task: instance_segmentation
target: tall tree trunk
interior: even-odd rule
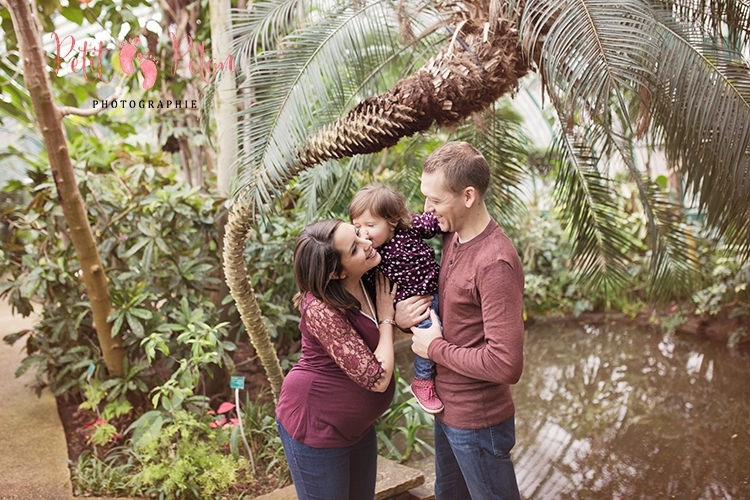
[[[236,175],[236,161],[238,154],[238,120],[236,115],[237,107],[233,102],[237,97],[237,92],[234,69],[217,74],[217,83],[214,97],[216,132],[216,139],[214,143],[218,145],[215,168],[218,194],[225,199],[231,197],[231,181]],[[230,33],[231,21],[231,0],[209,0],[209,11],[211,34],[211,51],[217,59],[224,60],[225,56],[231,53],[231,37]],[[222,265],[221,274],[221,284],[219,289],[217,306],[220,306],[220,322],[230,322],[230,334],[235,334],[239,327],[239,313],[227,305],[222,306],[225,297],[230,293]],[[222,256],[224,252],[224,239],[228,215],[228,211],[223,211],[216,221],[221,237],[219,250]]]
[[[39,34],[35,20],[36,13],[31,11],[29,3],[25,0],[7,0],[23,60],[24,80],[31,97],[33,107],[44,141],[57,191],[72,243],[79,261],[92,310],[94,324],[107,370],[111,376],[123,376],[124,352],[121,335],[111,336],[111,324],[106,321],[112,310],[108,289],[108,282],[75,177],[62,124],[62,114],[53,99],[46,71],[46,63]]]
[[[220,195],[228,198],[230,194],[230,181],[236,175],[237,141],[238,136],[237,125],[236,108],[231,102],[236,99],[236,85],[233,71],[227,71],[220,75],[215,95],[216,123],[218,144],[217,163],[217,187]],[[220,59],[231,52],[231,38],[229,33],[231,0],[210,0],[209,5],[211,29],[212,49],[213,54]]]

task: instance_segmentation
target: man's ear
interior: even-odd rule
[[[478,192],[473,186],[469,186],[464,189],[463,198],[464,196],[464,203],[466,208],[470,208],[475,205],[478,199]]]

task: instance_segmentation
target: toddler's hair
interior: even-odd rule
[[[382,218],[395,225],[395,230],[402,230],[409,229],[412,223],[411,214],[409,210],[404,196],[399,193],[392,188],[386,185],[375,183],[366,186],[360,189],[355,195],[351,201],[348,208],[348,212],[350,220],[360,216],[368,209],[373,216]]]

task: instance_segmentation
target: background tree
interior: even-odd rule
[[[79,261],[90,304],[102,356],[110,376],[122,376],[125,351],[122,346],[122,336],[119,332],[113,336],[108,318],[113,310],[109,295],[108,282],[76,180],[62,123],[63,113],[53,100],[46,70],[46,63],[35,16],[25,0],[7,0],[7,6],[12,16],[23,60],[24,78],[43,139],[69,234]]]
[[[235,22],[246,85],[254,90],[253,101],[244,114],[240,143],[250,145],[240,153],[240,180],[227,231],[224,258],[228,283],[255,346],[265,343],[262,322],[241,258],[245,239],[256,220],[297,174],[328,160],[377,152],[432,126],[451,127],[516,90],[522,77],[537,70],[558,117],[556,202],[566,215],[576,263],[585,282],[617,291],[627,279],[627,257],[632,242],[616,213],[617,197],[609,164],[614,157],[625,165],[636,184],[648,223],[652,251],[650,289],[660,296],[687,286],[696,265],[686,245],[690,237],[678,216],[679,208],[666,201],[635,161],[633,140],[645,136],[664,150],[672,168],[680,171],[699,209],[707,215],[707,223],[745,258],[750,252],[748,146],[750,122],[748,63],[742,54],[748,40],[750,17],[747,5],[740,2],[661,1],[631,0],[614,4],[583,0],[575,2],[549,0],[505,3],[481,0],[469,2],[442,1],[433,10],[428,2],[313,3],[302,20],[289,26],[290,13],[299,5],[293,1],[258,2]],[[394,64],[410,69],[433,53],[419,69],[383,90]],[[262,355],[274,387],[280,386],[277,362]]]
[[[87,213],[91,211],[81,200],[79,191],[80,171],[73,172],[103,149],[100,141],[114,135],[131,141],[138,131],[132,122],[122,118],[117,110],[92,107],[92,101],[110,104],[122,96],[131,99],[156,95],[163,100],[200,100],[200,85],[204,76],[213,77],[211,70],[207,75],[191,73],[188,67],[189,59],[197,66],[198,45],[208,36],[208,22],[201,20],[200,3],[187,5],[171,2],[154,5],[142,0],[86,3],[72,2],[63,5],[55,1],[40,0],[35,2],[2,2],[0,13],[4,38],[0,50],[0,113],[3,125],[34,142],[38,136],[41,149],[42,138],[57,185],[66,222],[59,225],[61,231],[69,232],[80,261],[87,294],[91,300],[95,326],[99,332],[103,358],[111,374],[122,376],[123,365],[122,332],[107,322],[115,317],[105,275],[112,262],[101,263],[99,253],[100,235],[92,235]],[[154,110],[147,128],[158,141],[151,145],[178,156],[187,182],[209,190],[212,182],[213,164],[207,136],[211,128],[200,126],[200,110]],[[136,72],[123,78],[118,52],[125,40],[135,42],[137,53],[156,61],[159,67],[153,89],[143,91],[138,59],[134,58]],[[8,142],[0,155],[4,158],[15,157],[28,164],[36,151]],[[42,41],[48,41],[59,32],[60,49],[47,52]],[[113,39],[103,44],[102,53],[90,37],[104,32]],[[19,27],[19,12],[29,16],[28,27]],[[73,144],[88,140],[89,150],[83,153]],[[71,158],[71,144],[78,153]],[[85,41],[90,52],[82,53]],[[162,7],[161,17],[154,15]]]

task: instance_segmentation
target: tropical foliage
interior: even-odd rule
[[[126,399],[136,393],[144,393],[174,377],[188,377],[197,387],[199,369],[210,362],[226,362],[233,345],[226,340],[227,328],[218,322],[218,312],[210,298],[218,287],[217,231],[213,224],[217,208],[214,200],[175,179],[175,172],[159,158],[119,149],[101,152],[86,171],[79,170],[79,180],[95,231],[100,237],[100,248],[110,279],[110,288],[116,308],[110,320],[116,333],[124,333],[129,368],[127,378],[108,380],[108,399]],[[25,339],[28,356],[20,371],[37,365],[37,390],[48,384],[56,396],[63,396],[73,389],[86,388],[89,366],[103,370],[92,333],[90,313],[78,275],[78,265],[65,238],[62,218],[47,170],[30,171],[33,181],[33,193],[26,206],[19,206],[6,215],[11,228],[3,246],[7,259],[0,270],[6,277],[1,290],[19,312],[27,315],[35,308],[40,315],[39,327],[11,340]],[[185,362],[204,349],[208,357],[195,366]],[[17,180],[9,187],[21,191],[25,186]]]
[[[235,27],[246,85],[252,92],[253,104],[245,110],[240,142],[249,146],[241,153],[238,192],[251,211],[264,212],[270,198],[285,188],[287,181],[300,171],[327,159],[377,151],[419,130],[456,123],[518,87],[520,77],[533,70],[540,71],[558,123],[555,163],[559,166],[556,190],[558,207],[564,212],[577,266],[586,282],[621,289],[626,279],[632,238],[622,232],[623,221],[617,218],[617,164],[634,180],[648,224],[648,244],[653,250],[649,286],[662,297],[697,270],[685,243],[690,237],[680,219],[680,207],[666,200],[637,158],[636,139],[641,138],[664,152],[670,165],[682,179],[695,206],[708,215],[707,221],[746,256],[749,247],[747,202],[750,186],[746,171],[747,125],[750,121],[743,47],[748,29],[747,8],[739,3],[721,2],[713,9],[699,2],[652,2],[636,0],[618,4],[591,2],[440,2],[436,5],[414,2],[315,3],[298,15],[293,2],[263,2],[250,12],[239,12]]]
[[[447,140],[467,140],[483,151],[494,169],[489,207],[519,248],[527,278],[525,309],[528,315],[607,309],[633,313],[654,296],[694,300],[698,312],[739,317],[748,315],[749,185],[747,162],[750,116],[746,53],[750,12],[744,2],[628,1],[427,2],[262,0],[235,11],[233,34],[238,73],[223,76],[237,78],[238,168],[226,239],[222,240],[223,198],[212,194],[211,116],[119,110],[87,115],[80,110],[111,92],[127,92],[130,98],[197,95],[202,75],[168,71],[181,57],[166,29],[176,26],[202,43],[209,38],[204,3],[170,2],[161,23],[142,24],[135,9],[149,5],[138,0],[68,4],[40,0],[34,4],[47,37],[61,16],[78,25],[95,23],[126,38],[142,36],[142,48],[162,62],[152,90],[143,91],[139,74],[125,75],[112,47],[100,59],[107,85],[74,73],[57,72],[53,53],[45,70],[60,109],[76,178],[108,279],[113,311],[108,320],[126,350],[123,376],[107,377],[93,328],[88,292],[81,283],[81,266],[73,254],[46,157],[36,154],[41,147],[8,10],[0,8],[4,38],[0,53],[0,113],[22,139],[0,151],[0,160],[13,156],[29,167],[30,184],[10,183],[13,198],[3,207],[0,295],[21,312],[40,311],[38,327],[7,339],[26,342],[28,357],[18,371],[36,370],[36,391],[46,387],[97,415],[90,437],[92,449],[77,462],[74,475],[80,493],[156,495],[179,498],[244,494],[231,485],[256,480],[238,442],[238,426],[212,429],[208,398],[225,389],[234,345],[249,334],[277,392],[283,371],[294,362],[298,350],[291,253],[295,236],[310,219],[342,215],[351,194],[367,182],[385,181],[399,188],[420,211],[419,166],[426,155]],[[383,452],[401,460],[430,448],[423,431],[428,421],[402,393],[378,425]],[[243,416],[253,456],[277,485],[287,480],[270,409],[245,402]],[[553,132],[553,150],[537,149],[525,123],[540,109],[513,105],[512,96],[536,92],[535,100],[548,103],[535,123]],[[219,254],[223,245],[227,278],[245,327],[232,322],[232,297],[223,298]],[[644,149],[664,156],[667,168],[661,178],[651,174],[655,166],[641,154]],[[208,111],[215,87],[209,85],[201,108]],[[737,330],[733,343],[749,333]]]
[[[220,308],[215,304],[219,286],[218,231],[215,218],[222,212],[220,201],[179,180],[179,172],[159,154],[151,156],[133,147],[110,144],[89,159],[88,168],[78,170],[81,188],[106,267],[116,308],[111,319],[114,331],[124,334],[127,366],[123,377],[107,377],[97,346],[76,260],[64,235],[64,223],[49,174],[43,163],[29,172],[31,183],[12,181],[4,188],[25,202],[4,206],[3,217],[7,231],[0,247],[4,257],[0,271],[4,277],[0,293],[21,314],[37,313],[39,319],[34,328],[4,338],[7,343],[23,342],[27,355],[17,374],[34,369],[37,393],[48,387],[57,397],[77,403],[89,416],[88,447],[73,470],[77,490],[106,494],[147,496],[154,492],[167,498],[204,498],[207,491],[217,498],[236,490],[237,482],[257,490],[257,477],[277,475],[277,481],[266,481],[261,487],[273,487],[286,480],[284,463],[278,455],[280,447],[267,441],[277,439],[272,408],[246,400],[242,416],[258,468],[268,469],[262,476],[252,469],[244,449],[237,446],[237,426],[213,428],[209,411],[227,391],[226,373],[235,371],[231,355],[235,348],[227,323],[220,323]],[[269,295],[284,295],[276,281]],[[261,280],[259,290],[269,285]]]

